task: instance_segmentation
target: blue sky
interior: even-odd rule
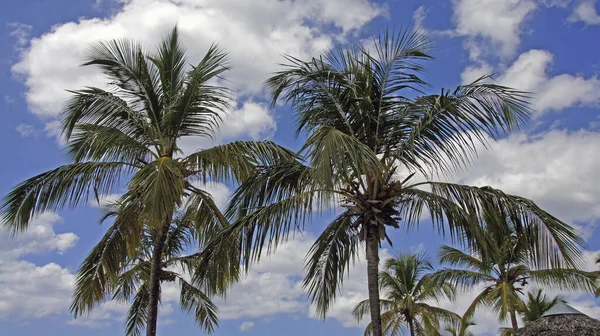
[[[597,154],[600,143],[600,47],[596,44],[600,33],[600,18],[595,0],[394,0],[390,1],[344,0],[249,1],[245,0],[77,0],[34,1],[26,0],[5,3],[0,14],[0,104],[1,108],[0,139],[5,159],[0,176],[0,194],[4,194],[19,181],[66,162],[56,130],[61,105],[68,96],[64,90],[103,84],[98,73],[78,67],[84,47],[92,41],[125,37],[137,39],[151,46],[172,26],[178,23],[191,61],[197,60],[214,40],[230,53],[234,69],[229,76],[239,102],[215,143],[244,139],[272,139],[292,148],[299,146],[290,133],[290,111],[285,107],[267,108],[260,83],[276,68],[282,53],[307,58],[335,42],[364,40],[386,27],[415,26],[427,32],[434,43],[434,60],[428,64],[427,77],[435,91],[454,86],[492,72],[500,83],[536,93],[534,117],[528,128],[491,145],[469,169],[450,179],[476,185],[488,185],[531,198],[552,213],[583,230],[589,242],[590,269],[595,251],[600,250],[598,223],[600,216],[600,158]],[[123,306],[108,302],[90,316],[73,321],[67,313],[75,271],[85,255],[103,233],[104,227],[97,225],[102,210],[92,205],[37,217],[30,231],[13,240],[0,236],[0,335],[37,335],[41,332],[66,335],[95,335],[122,334]],[[355,303],[365,298],[364,261],[357,264],[326,321],[315,319],[299,285],[302,275],[302,258],[327,217],[319,217],[305,233],[281,247],[271,259],[259,264],[221,303],[221,326],[215,335],[361,335],[361,331],[348,315]],[[433,256],[442,240],[424,221],[419,232],[393,232],[394,248],[385,245],[384,257],[406,250],[426,250]],[[161,334],[193,335],[200,333],[191,320],[178,311],[176,291],[166,287],[160,326]],[[567,296],[573,306],[600,319],[600,307],[591,296],[572,292]],[[476,334],[499,327],[492,314],[482,309],[476,316]],[[473,294],[465,293],[454,303],[440,303],[462,314]],[[208,187],[220,204],[224,203],[231,188],[213,184]],[[190,138],[183,145],[188,150],[213,144]]]

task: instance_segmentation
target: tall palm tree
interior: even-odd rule
[[[79,268],[71,310],[75,318],[109,298],[130,304],[126,321],[126,335],[139,336],[146,327],[148,311],[150,273],[154,246],[159,233],[156,227],[145,224],[140,233],[141,239],[131,240],[117,233],[123,228],[122,218],[131,218],[131,214],[121,213],[128,208],[117,203],[103,219],[104,220],[112,217],[116,219],[103,238],[92,250]],[[193,315],[197,323],[207,332],[213,332],[218,325],[218,309],[204,290],[212,279],[207,278],[203,286],[191,281],[192,277],[190,272],[198,261],[198,254],[184,255],[185,251],[192,249],[198,249],[197,242],[206,240],[201,237],[209,232],[198,232],[192,218],[181,215],[174,217],[167,233],[160,262],[159,283],[177,283],[180,289],[180,305],[183,310]],[[222,294],[229,283],[238,280],[238,272],[234,272],[218,277],[222,283],[210,283]],[[116,272],[108,269],[109,265],[100,260],[117,259],[121,261]],[[97,273],[106,274],[110,277],[107,282],[98,281]],[[106,256],[107,253],[122,253],[122,256]],[[110,249],[109,245],[121,245],[121,249]]]
[[[529,291],[527,294],[527,300],[524,304],[522,311],[521,310],[522,319],[525,324],[538,320],[559,301],[563,299],[559,296],[549,299],[545,293],[544,295],[542,289],[539,289],[535,292]]]
[[[447,173],[457,168],[464,168],[476,154],[478,145],[518,128],[530,115],[525,93],[479,80],[452,90],[442,89],[439,94],[423,94],[428,85],[420,76],[425,61],[431,58],[427,53],[429,43],[423,34],[406,32],[398,34],[385,33],[375,41],[373,50],[358,46],[338,47],[306,62],[288,55],[288,64],[266,82],[274,103],[289,102],[297,125],[296,134],[307,136],[297,159],[258,171],[236,190],[229,205],[227,215],[237,218],[232,227],[223,232],[223,237],[239,234],[242,238],[242,256],[245,266],[260,258],[264,246],[269,252],[293,232],[308,223],[314,210],[322,210],[335,205],[346,209],[329,223],[314,244],[307,259],[307,274],[304,283],[320,317],[324,317],[342,285],[344,273],[363,247],[366,254],[370,310],[374,336],[382,336],[378,285],[379,247],[383,240],[392,243],[387,231],[391,228],[417,228],[424,211],[430,215],[434,228],[453,237],[466,237],[471,242],[475,241],[480,213],[501,208],[522,222],[524,228],[538,222],[544,239],[539,240],[549,262],[570,261],[581,258],[577,246],[581,241],[571,227],[542,210],[530,200],[510,195],[489,187],[480,188],[455,184],[419,180],[414,174]]]
[[[384,293],[385,299],[380,299],[380,303],[383,310],[381,317],[383,332],[387,335],[399,335],[403,327],[408,327],[411,336],[420,335],[439,335],[440,322],[449,323],[454,323],[461,319],[458,315],[448,310],[431,305],[432,302],[442,298],[453,299],[455,294],[455,288],[449,282],[438,282],[430,275],[435,270],[424,254],[403,254],[396,258],[389,259],[385,263],[383,271],[379,273],[380,289]],[[364,316],[369,314],[370,308],[369,299],[360,302],[354,309],[353,314],[358,321],[362,320]],[[365,335],[372,335],[372,324],[368,324]]]
[[[28,179],[15,187],[4,199],[1,215],[6,228],[15,234],[27,229],[33,215],[46,211],[77,206],[88,201],[93,195],[97,198],[123,187],[122,182],[126,182],[127,195],[131,198],[124,213],[138,213],[143,220],[138,224],[147,222],[158,230],[153,244],[148,285],[148,305],[147,336],[155,336],[160,289],[160,264],[174,211],[178,207],[196,216],[194,220],[198,228],[222,225],[226,220],[206,191],[194,184],[212,181],[240,181],[258,166],[272,163],[291,153],[271,143],[246,141],[227,144],[201,150],[191,154],[182,152],[179,146],[182,138],[189,136],[212,138],[217,133],[223,114],[230,106],[231,98],[227,89],[218,85],[219,79],[229,68],[226,54],[213,44],[202,60],[194,66],[189,66],[176,27],[162,41],[155,52],[148,52],[138,43],[126,40],[117,40],[95,44],[90,47],[85,65],[99,67],[108,79],[108,89],[90,87],[72,92],[73,96],[67,104],[63,116],[62,127],[72,162]],[[124,262],[122,253],[106,252],[107,271],[111,273],[118,271],[117,265]],[[106,275],[99,275],[98,281],[106,281]],[[130,239],[139,239],[139,235],[130,235]],[[79,308],[85,310],[92,306]]]
[[[504,225],[490,225],[485,228],[480,243],[472,245],[468,253],[449,246],[441,246],[440,261],[455,268],[445,268],[436,272],[435,277],[442,281],[450,281],[454,284],[469,288],[483,283],[484,287],[467,310],[464,316],[471,317],[478,306],[482,304],[491,307],[498,315],[500,321],[511,320],[511,333],[518,329],[517,313],[524,309],[525,305],[521,296],[526,285],[533,282],[546,287],[570,290],[587,290],[593,292],[597,289],[597,275],[591,272],[583,271],[577,268],[555,267],[535,263],[538,257],[550,252],[532,247],[531,241],[538,241],[539,228],[535,226],[525,229],[507,217]]]

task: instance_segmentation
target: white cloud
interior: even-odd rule
[[[216,300],[220,310],[220,319],[236,319],[244,317],[260,317],[284,313],[290,314],[306,312],[308,307],[301,285],[301,280],[304,275],[303,266],[304,257],[312,244],[311,236],[299,236],[280,245],[275,252],[269,255],[263,255],[261,262],[251,267],[249,273],[238,283],[232,286],[225,300],[220,299]]]
[[[251,321],[246,321],[242,323],[239,329],[243,332],[247,331],[255,326],[255,323]]]
[[[66,269],[54,263],[50,263],[43,266],[38,266],[27,261],[11,260],[0,260],[0,316],[6,318],[16,316],[23,319],[40,318],[52,314],[61,314],[67,311],[70,303],[75,276]]]
[[[75,89],[91,85],[102,86],[105,79],[94,69],[78,67],[82,60],[82,50],[92,41],[127,37],[135,39],[151,46],[175,24],[179,26],[184,45],[188,47],[189,61],[199,61],[210,44],[216,41],[230,54],[234,69],[227,77],[229,85],[238,91],[243,99],[241,107],[224,129],[225,136],[248,135],[253,138],[267,135],[275,129],[275,121],[263,106],[248,97],[261,93],[263,82],[282,60],[280,54],[288,54],[305,58],[329,46],[332,40],[338,38],[342,39],[350,32],[360,27],[383,12],[383,7],[366,0],[333,1],[325,0],[276,1],[262,0],[249,2],[244,0],[130,0],[113,16],[106,18],[87,18],[54,26],[49,32],[30,41],[29,48],[22,53],[20,61],[13,66],[13,72],[22,77],[27,87],[26,98],[32,112],[43,118],[56,118],[69,94],[63,89]]]
[[[33,218],[29,226],[28,230],[15,236],[14,238],[8,237],[3,238],[2,244],[0,247],[0,260],[9,260],[18,258],[29,254],[51,252],[56,252],[61,254],[75,245],[80,238],[73,233],[67,233],[57,234],[54,230],[54,226],[62,221],[61,217],[52,212],[46,212]]]
[[[227,202],[232,191],[225,184],[218,182],[210,182],[206,184],[201,183],[197,182],[194,182],[193,185],[198,188],[207,192],[211,195],[215,203],[219,208],[219,209],[224,210]]]
[[[484,76],[493,74],[493,69],[489,64],[484,62],[480,62],[480,64],[476,65],[468,66],[461,74],[461,80],[463,84],[468,84]]]
[[[426,11],[425,6],[421,6],[417,8],[413,14],[413,19],[415,27],[418,30],[425,33],[427,32],[426,28],[424,26],[424,21],[426,17]]]
[[[578,223],[586,226],[588,230],[594,227],[600,215],[600,191],[596,186],[600,184],[600,177],[597,173],[600,168],[600,158],[596,155],[598,146],[600,146],[600,133],[582,130],[571,132],[563,130],[553,130],[547,133],[539,135],[515,135],[495,143],[491,143],[489,150],[480,150],[479,160],[457,179],[464,183],[481,186],[489,185],[509,193],[523,196],[532,199],[546,210],[562,219],[571,223]]]
[[[74,275],[68,270],[54,263],[39,266],[19,258],[29,254],[54,252],[63,253],[75,245],[79,238],[73,233],[55,234],[53,227],[62,220],[56,213],[46,212],[33,219],[28,230],[13,238],[4,236],[0,238],[0,314],[3,318],[14,317],[25,319],[42,317],[52,314],[62,314],[68,309],[75,279]]]
[[[499,52],[493,47],[499,47],[499,51],[500,55],[505,58],[510,57],[516,53],[519,44],[524,22],[537,7],[535,0],[507,0],[503,1],[491,0],[453,0],[454,19],[456,26],[456,34],[464,36],[468,36],[470,40],[466,47],[471,51],[471,58],[476,59],[481,50],[476,51],[473,49],[483,48],[485,52],[493,54]],[[488,51],[487,44],[493,48]],[[473,43],[476,39],[479,43]]]
[[[33,126],[34,125],[24,124],[19,124],[16,128],[17,132],[23,137],[28,137],[36,134],[36,132]]]
[[[576,22],[580,21],[585,23],[589,25],[600,25],[600,16],[596,7],[595,0],[583,0],[574,8],[573,12],[569,18],[569,21]]]
[[[586,78],[580,75],[562,74],[552,77],[548,75],[548,69],[552,63],[553,59],[553,55],[549,52],[544,50],[530,50],[520,55],[517,59],[498,80],[502,84],[507,86],[534,93],[535,97],[534,107],[537,112],[555,111],[559,111],[569,107],[578,106],[588,106],[600,103],[600,80],[596,77]]]
[[[67,324],[77,326],[92,328],[99,328],[106,327],[112,324],[116,321],[123,321],[128,309],[128,305],[117,301],[109,301],[103,303],[97,307],[90,313],[68,321]]]
[[[9,25],[7,26],[13,30],[8,34],[16,40],[15,48],[18,50],[21,50],[26,47],[29,41],[30,34],[33,27],[30,25],[15,22],[7,24]]]

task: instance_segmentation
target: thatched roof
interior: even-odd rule
[[[514,336],[576,336],[600,336],[600,321],[592,318],[559,301],[559,303],[544,315],[540,320],[530,323],[516,332]]]

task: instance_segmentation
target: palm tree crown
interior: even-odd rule
[[[509,213],[525,227],[537,223],[540,228],[540,248],[550,251],[558,242],[559,252],[548,254],[548,260],[553,261],[577,254],[577,237],[569,226],[545,212],[531,201],[487,187],[481,188],[438,182],[418,182],[414,173],[446,172],[465,165],[476,153],[477,145],[516,129],[530,115],[525,93],[481,81],[431,95],[422,93],[428,85],[420,76],[425,61],[431,58],[427,53],[429,43],[423,34],[406,32],[398,34],[385,33],[375,41],[373,51],[360,46],[338,47],[306,62],[289,56],[288,64],[266,82],[274,102],[290,102],[299,134],[307,137],[297,159],[259,170],[235,191],[228,208],[228,214],[237,221],[223,233],[223,237],[239,236],[242,240],[242,258],[246,266],[260,257],[263,247],[274,248],[292,231],[308,222],[314,210],[324,209],[334,204],[345,209],[324,229],[309,253],[305,286],[320,315],[324,317],[343,282],[343,275],[361,249],[360,242],[364,242],[367,262],[368,284],[374,335],[381,336],[378,284],[378,248],[383,240],[391,241],[387,231],[391,228],[415,228],[426,210],[438,231],[474,242],[479,234],[480,218],[484,212],[497,217]]]
[[[542,289],[539,289],[535,292],[529,291],[527,294],[527,300],[524,305],[521,313],[523,321],[526,324],[530,322],[537,321],[560,300],[562,300],[560,296],[557,296],[551,299],[548,298],[546,294],[543,294]]]
[[[230,107],[231,98],[228,90],[218,85],[219,79],[229,68],[226,54],[216,46],[211,46],[202,60],[194,66],[189,67],[175,27],[162,41],[155,52],[148,52],[138,43],[126,40],[119,40],[95,44],[89,48],[87,66],[98,66],[109,80],[107,89],[90,87],[72,92],[73,96],[66,106],[63,116],[62,127],[72,162],[29,179],[18,185],[5,197],[1,212],[2,221],[10,232],[16,233],[26,230],[33,215],[46,211],[85,204],[93,194],[96,198],[117,191],[125,180],[127,193],[122,199],[122,214],[139,218],[134,221],[116,220],[124,225],[138,225],[128,230],[140,233],[146,223],[156,228],[150,273],[147,336],[155,336],[160,286],[159,275],[164,246],[175,210],[182,209],[199,230],[225,225],[226,221],[208,192],[198,187],[198,183],[213,181],[240,181],[257,167],[273,163],[292,153],[270,142],[241,141],[201,150],[190,154],[181,152],[180,141],[183,137],[192,136],[212,138],[218,130],[223,115]],[[124,254],[112,251],[110,260],[105,260],[107,273],[119,272],[119,265],[125,263]],[[108,276],[98,274],[98,281],[107,281]],[[128,239],[139,239],[140,235],[128,234]],[[126,229],[115,234],[123,235]],[[92,309],[89,305],[80,309]]]
[[[440,322],[447,323],[453,323],[461,319],[458,315],[445,309],[433,306],[432,302],[442,298],[453,299],[455,294],[455,289],[449,282],[439,282],[430,275],[434,268],[423,254],[410,254],[387,260],[382,271],[379,275],[380,286],[385,298],[380,300],[383,311],[381,317],[384,334],[389,335],[399,335],[404,327],[409,329],[411,336],[418,335],[439,335]],[[369,299],[359,302],[352,313],[359,322],[370,311]],[[365,335],[370,335],[372,331],[372,325],[368,325]]]
[[[467,253],[449,246],[441,246],[440,261],[456,268],[445,268],[436,272],[435,276],[441,280],[450,281],[455,284],[470,287],[480,283],[486,284],[484,289],[480,292],[464,315],[471,317],[478,305],[483,304],[489,306],[497,313],[500,320],[504,321],[510,319],[513,331],[518,328],[516,313],[522,310],[525,305],[521,297],[524,287],[532,282],[545,286],[563,289],[594,291],[597,287],[596,282],[597,277],[594,273],[582,271],[577,268],[559,267],[544,267],[535,261],[540,256],[547,258],[545,253],[536,248],[538,229],[535,225],[525,230],[507,218],[502,226],[497,223],[488,225],[485,229],[479,244],[471,246],[471,252]]]

